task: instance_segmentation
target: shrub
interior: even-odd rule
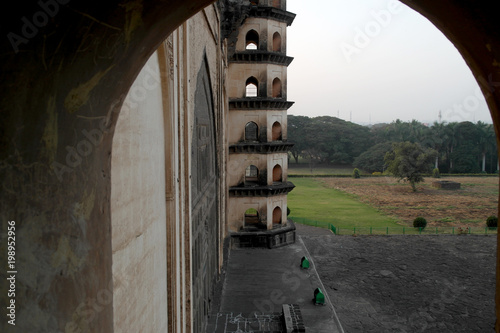
[[[382,174],[383,173],[376,171],[378,172],[373,172],[372,175],[377,176],[381,176]]]
[[[290,208],[287,206],[287,216],[289,216],[291,212]]]
[[[497,228],[498,222],[498,218],[496,216],[492,215],[487,218],[486,223],[488,227],[488,228],[492,229]]]
[[[413,226],[416,228],[420,228],[424,229],[426,227],[427,223],[426,219],[422,217],[417,217],[413,222]]]
[[[432,177],[435,178],[440,178],[440,173],[438,168],[434,168],[432,172]]]
[[[353,178],[357,179],[360,178],[360,174],[359,169],[355,168],[353,171]]]

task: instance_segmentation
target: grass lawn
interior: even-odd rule
[[[297,186],[288,196],[288,206],[291,210],[290,219],[296,218],[296,222],[301,222],[301,218],[321,222],[318,226],[327,227],[329,223],[341,228],[366,227],[400,227],[395,219],[380,212],[372,207],[357,200],[355,196],[346,193],[335,189],[327,188],[320,180],[309,178],[293,178],[292,182]]]

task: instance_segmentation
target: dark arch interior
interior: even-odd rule
[[[259,85],[258,81],[255,77],[251,77],[247,79],[246,84],[246,88],[245,97],[258,97],[258,93]]]
[[[258,139],[258,125],[254,122],[248,122],[245,127],[245,140],[248,141],[257,141]]]
[[[251,30],[247,33],[246,38],[246,49],[258,49],[259,47],[259,36],[258,32],[254,30]]]

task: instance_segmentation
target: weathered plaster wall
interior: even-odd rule
[[[259,128],[259,138],[265,137],[267,142],[272,142],[272,127],[275,122],[279,122],[282,127],[282,140],[287,140],[287,111],[271,110],[265,112],[254,110],[245,110],[239,111],[233,110],[229,115],[229,124],[228,128],[229,142],[231,144],[241,142],[245,140],[245,127],[248,122],[255,122]]]
[[[258,89],[259,93],[258,97],[272,97],[272,92],[273,80],[278,77],[282,83],[282,98],[287,99],[287,68],[284,66],[271,64],[231,63],[229,67],[228,88],[228,93],[231,98],[244,98],[246,94],[246,83],[247,79],[253,76],[258,80],[259,84]]]
[[[282,224],[286,224],[287,218],[286,214],[287,210],[287,195],[278,195],[280,196],[266,197],[254,197],[250,198],[232,197],[228,199],[228,205],[234,209],[231,209],[228,217],[229,223],[229,230],[232,232],[240,231],[241,227],[245,227],[245,212],[249,209],[256,209],[259,214],[259,219],[266,224],[268,229],[273,229],[273,212],[276,207],[280,207],[282,211]]]
[[[237,186],[243,182],[246,168],[252,165],[256,166],[259,170],[259,175],[267,174],[265,179],[267,180],[267,185],[273,185],[273,168],[277,165],[281,165],[283,172],[283,182],[287,182],[288,156],[286,153],[276,153],[272,154],[229,154],[229,164],[230,172],[228,169],[228,186]]]
[[[142,331],[180,331],[186,328],[195,332],[203,332],[215,281],[221,264],[222,238],[225,234],[224,222],[225,192],[222,188],[226,182],[219,177],[222,173],[224,132],[222,122],[225,105],[222,97],[223,57],[218,32],[219,17],[215,6],[210,6],[190,19],[167,38],[140,73],[126,98],[118,120],[113,143],[111,208],[113,239],[113,273],[115,282],[114,306],[115,332]],[[210,166],[197,160],[201,157],[212,161]],[[199,155],[199,149],[207,152]]]
[[[163,106],[160,73],[157,53],[155,53],[146,64],[132,86],[123,106],[116,126],[112,149],[111,174],[112,260],[114,287],[113,301],[114,332],[166,331],[167,327],[166,227],[164,135]]]
[[[286,42],[287,38],[286,32],[287,30],[287,23],[273,21],[262,18],[248,18],[239,31],[238,38],[236,44],[236,51],[239,52],[246,51],[246,35],[251,30],[255,30],[259,35],[259,50],[273,52],[273,36],[276,31],[281,35],[282,44],[281,42],[281,53],[286,54],[287,46]]]

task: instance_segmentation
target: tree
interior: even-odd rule
[[[446,131],[446,125],[441,122],[435,122],[430,129],[430,134],[429,139],[432,143],[432,147],[437,151],[434,168],[439,169],[440,156],[444,155],[443,154],[443,148],[445,144],[448,139]]]
[[[353,166],[355,167],[371,173],[376,171],[383,172],[385,166],[384,157],[386,153],[392,151],[392,144],[389,142],[386,142],[377,144],[358,156],[353,162]]]
[[[479,137],[479,144],[481,151],[481,170],[484,174],[486,171],[486,159],[487,155],[496,155],[496,137],[493,125],[484,123],[479,121],[476,125],[478,129]]]
[[[473,123],[468,121],[464,121],[457,124],[455,127],[456,146],[450,156],[453,161],[453,167],[451,171],[457,173],[477,173],[481,171],[480,164],[481,157],[480,134],[479,128]]]
[[[303,151],[307,148],[308,144],[305,139],[307,133],[307,129],[311,121],[311,118],[304,116],[298,116],[288,115],[288,140],[294,143],[294,145],[290,151],[297,164],[300,157]]]
[[[429,148],[425,149],[421,147],[419,143],[404,142],[399,143],[394,143],[392,151],[387,153],[384,160],[388,166],[387,170],[397,178],[406,182],[409,182],[414,192],[416,191],[416,185],[420,182],[424,181],[423,174],[431,172],[434,160],[437,153],[434,149]]]
[[[370,137],[370,128],[349,122],[334,117],[324,116],[312,118],[301,116],[288,115],[288,140],[295,144],[291,151],[292,155],[297,163],[300,156],[309,158],[311,162],[342,164],[350,164],[359,155],[373,145],[373,141]]]

